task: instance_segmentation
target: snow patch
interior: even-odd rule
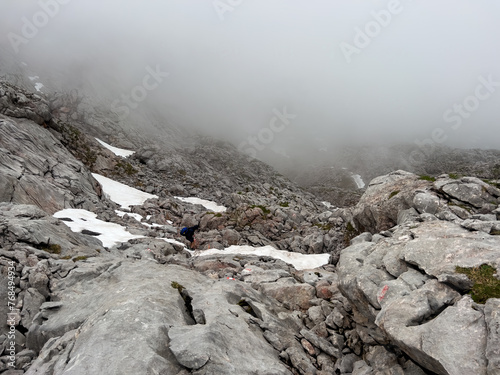
[[[95,138],[100,144],[115,154],[115,155],[123,157],[127,157],[130,156],[136,152],[119,148],[112,146],[101,140],[97,138]]]
[[[115,210],[115,212],[119,217],[123,217],[126,215],[133,217],[134,219],[143,225],[149,228],[162,228],[165,226],[155,223],[150,224],[145,222],[142,222],[143,218],[143,216],[139,214],[135,213],[126,212],[118,210]],[[150,220],[151,216],[152,215],[147,215],[146,220]],[[172,221],[168,220],[166,221],[170,224],[172,224]]]
[[[64,209],[52,215],[57,218],[69,218],[73,221],[63,221],[72,231],[80,233],[85,229],[93,232],[100,233],[96,238],[102,242],[104,247],[110,248],[117,244],[136,238],[143,238],[144,236],[130,234],[122,225],[103,221],[98,219],[96,214],[82,209]]]
[[[149,228],[162,228],[165,226],[163,225],[162,225],[155,223],[152,224],[141,222],[141,224]]]
[[[126,212],[118,210],[115,210],[115,212],[119,217],[123,217],[126,215],[133,217],[133,218],[139,222],[141,222],[143,218],[142,215],[134,213]]]
[[[231,254],[254,255],[259,256],[267,256],[285,261],[285,262],[293,265],[297,270],[312,269],[317,268],[328,263],[330,258],[330,254],[303,254],[278,250],[271,246],[254,247],[246,245],[242,246],[233,245],[223,250],[211,249],[200,251],[196,251],[193,256],[224,255]]]
[[[39,82],[35,82],[35,88],[38,92],[42,92],[41,90],[44,86],[43,84]],[[32,81],[35,81],[39,79],[41,77],[37,76],[31,76],[27,77]]]
[[[133,205],[142,205],[146,200],[154,198],[158,198],[158,196],[144,192],[95,173],[92,173],[92,176],[102,185],[103,191],[109,198],[109,199],[118,204],[123,208],[127,209]]]
[[[218,205],[218,204],[212,201],[202,199],[195,197],[175,197],[175,198],[180,200],[183,202],[194,204],[199,204],[203,206],[207,209],[213,212],[224,212],[228,209],[226,207]]]
[[[330,208],[334,208],[334,207],[331,203],[326,201],[322,201],[321,203],[325,206],[330,209]]]
[[[194,252],[194,251],[187,249],[185,244],[181,242],[174,239],[168,238],[162,238],[158,237],[157,239],[162,240],[166,242],[179,245],[185,248],[185,250],[188,250],[192,255]]]
[[[359,190],[360,189],[365,187],[365,183],[364,182],[359,174],[352,174],[351,176],[356,184]]]

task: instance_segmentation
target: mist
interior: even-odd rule
[[[405,0],[376,1],[290,0],[150,0],[143,1],[9,0],[0,3],[0,40],[2,54],[53,82],[44,82],[48,90],[80,90],[126,116],[134,111],[151,109],[164,116],[167,124],[178,126],[189,132],[201,132],[228,140],[253,157],[312,155],[346,145],[435,144],[468,148],[500,148],[498,132],[500,113],[500,50],[498,46],[500,4],[496,1],[443,0],[436,3]]]

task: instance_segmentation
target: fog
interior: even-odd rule
[[[287,156],[298,150],[306,154],[348,145],[408,143],[467,147],[500,148],[499,124],[500,110],[500,50],[498,40],[500,33],[500,5],[498,1],[442,0],[438,2],[401,0],[378,1],[328,0],[102,0],[3,0],[0,4],[0,40],[2,51],[45,77],[58,77],[58,89],[79,89],[96,96],[125,116],[132,111],[151,108],[161,112],[170,123],[192,131],[200,131],[230,140],[243,151],[256,157],[275,152]]]

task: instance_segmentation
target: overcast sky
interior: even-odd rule
[[[105,83],[111,101],[144,85],[144,78],[154,70],[160,75],[158,82],[146,79],[147,97],[139,105],[154,105],[164,111],[171,121],[181,125],[196,126],[217,134],[223,134],[243,148],[258,149],[247,141],[253,136],[260,145],[277,149],[307,141],[312,147],[327,148],[337,144],[375,142],[417,142],[426,139],[452,146],[500,148],[500,3],[496,0],[380,1],[328,0],[42,0],[2,0],[0,4],[0,43],[32,68],[41,65],[68,75],[68,86],[77,85],[78,80]],[[34,23],[36,31],[26,25],[26,21]]]

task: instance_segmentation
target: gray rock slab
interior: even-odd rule
[[[488,375],[500,375],[500,299],[496,298],[491,298],[486,301],[484,311],[487,330],[487,335],[486,356],[488,363],[487,371]]]

